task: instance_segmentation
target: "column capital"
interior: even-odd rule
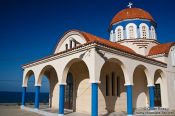
[[[102,82],[100,81],[88,81],[92,84],[95,83],[100,84]]]
[[[35,88],[37,86],[41,87],[41,84],[35,84]]]
[[[22,85],[22,88],[27,88],[27,85]]]
[[[59,83],[59,85],[67,85],[67,83]]]
[[[124,86],[133,86],[135,84],[131,83],[125,83]]]
[[[147,87],[154,87],[156,85],[152,84],[148,84]]]

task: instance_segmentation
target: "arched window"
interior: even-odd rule
[[[156,39],[156,34],[155,29],[152,25],[151,27],[151,39]]]
[[[117,32],[118,38],[119,39],[121,39],[121,29],[120,28],[117,30],[118,34]]]
[[[173,48],[172,46],[171,53],[171,62],[173,67],[175,67],[175,45]]]
[[[116,41],[118,41],[124,39],[123,34],[123,27],[122,26],[118,26],[115,30],[115,35]]]
[[[133,26],[129,26],[129,37],[130,39],[134,39],[135,38],[134,31],[134,27]]]
[[[137,26],[133,23],[129,23],[126,27],[127,39],[136,39],[137,37]]]
[[[142,38],[146,39],[147,38],[146,27],[147,26],[142,26]]]
[[[140,38],[147,39],[145,38],[149,38],[149,26],[148,28],[147,24],[143,23],[141,23],[139,27],[140,31]]]

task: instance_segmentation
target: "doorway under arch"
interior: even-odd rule
[[[63,79],[64,80],[66,84],[65,89],[65,97],[64,108],[67,109],[73,110],[73,112],[77,112],[90,113],[91,111],[91,97],[89,97],[89,93],[91,92],[89,75],[89,71],[87,66],[85,62],[83,60],[79,59],[71,59],[66,66],[64,71],[65,75]],[[84,104],[86,104],[86,108],[84,108]]]
[[[67,76],[67,80],[66,81],[67,85],[65,87],[65,109],[73,109],[73,77],[71,73],[69,72]]]
[[[154,79],[155,88],[154,97],[154,105],[157,107],[161,107],[162,105],[162,100],[161,96],[163,89],[162,91],[163,87],[162,89],[163,84],[162,79],[162,73],[164,73],[160,70],[158,70],[155,72]]]

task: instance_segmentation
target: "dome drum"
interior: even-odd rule
[[[157,25],[153,18],[152,17],[149,13],[139,8],[129,8],[125,9],[116,14],[111,23],[110,28],[110,40],[114,42],[115,42],[126,39],[152,39],[157,40],[156,33],[156,29]]]

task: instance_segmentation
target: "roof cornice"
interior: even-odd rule
[[[125,57],[127,57],[137,60],[145,62],[151,64],[163,67],[167,67],[167,64],[156,60],[151,58],[146,57],[135,53],[131,53],[124,51],[122,51],[119,49],[114,48],[96,41],[95,41],[88,43],[80,45],[80,46],[70,49],[66,51],[61,52],[56,54],[51,55],[38,60],[22,66],[23,69],[38,65],[44,63],[58,59],[70,55],[80,52],[88,50],[92,48],[100,48],[98,49],[102,50],[116,54],[121,55]]]

